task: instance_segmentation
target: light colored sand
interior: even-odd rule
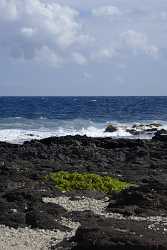
[[[96,214],[101,214],[106,207],[109,205],[108,198],[107,196],[104,200],[98,200],[86,197],[80,197],[80,199],[76,200],[70,200],[70,197],[64,196],[63,197],[49,198],[43,198],[43,201],[46,203],[53,203],[58,204],[63,207],[70,212],[73,211],[81,211],[90,210],[94,212]]]
[[[40,230],[33,230],[29,228],[21,228],[17,229],[11,228],[1,225],[0,228],[0,250],[47,250],[49,246],[50,243],[51,245],[51,239],[53,238],[56,243],[59,243],[64,238],[65,234],[66,233],[58,231]]]
[[[21,228],[17,229],[11,228],[1,225],[0,226],[0,250],[47,250],[52,244],[54,245],[59,243],[65,238],[69,238],[76,234],[75,233],[80,224],[79,222],[74,222],[68,219],[62,217],[59,221],[61,224],[70,228],[71,228],[71,232],[62,232],[58,230],[54,231],[44,230],[33,230],[29,228]],[[92,199],[90,198],[81,197],[80,196],[81,200],[71,201],[70,197],[66,197],[47,198],[43,198],[43,201],[47,203],[48,202],[59,204],[69,211],[78,211],[91,210],[97,214],[102,213],[102,210],[106,207],[107,203],[104,202],[106,201]]]
[[[0,225],[0,250],[48,250],[51,245],[55,245],[59,243],[64,239],[67,239],[73,236],[80,224],[79,222],[74,222],[68,219],[62,217],[59,221],[62,225],[69,227],[72,230],[69,232],[62,232],[58,230],[57,231],[41,230],[33,230],[29,228],[23,228],[15,229],[7,227]],[[82,197],[78,200],[70,200],[70,197],[64,196],[63,197],[49,198],[46,197],[42,199],[46,203],[55,203],[60,205],[70,212],[73,211],[78,211],[91,210],[96,214],[105,216],[107,218],[123,219],[127,219],[119,214],[107,213],[103,210],[107,207],[109,202],[107,197],[103,200],[99,200],[93,199],[86,197]],[[163,225],[165,233],[167,230],[167,217],[142,217],[132,216],[128,219],[138,221],[142,221],[145,220],[151,223],[147,227],[157,230],[159,224]],[[60,247],[59,249],[64,249]]]
[[[93,199],[86,197],[80,197],[80,199],[78,200],[70,200],[70,197],[64,196],[65,197],[47,198],[43,198],[43,201],[47,203],[53,203],[58,204],[63,207],[70,212],[73,211],[81,211],[90,210],[94,212],[95,214],[104,216],[104,217],[108,218],[112,218],[124,220],[125,218],[127,221],[127,217],[122,216],[124,215],[113,213],[107,213],[105,210],[109,203],[109,198],[107,197],[106,196],[104,200],[99,200]],[[165,226],[167,227],[167,217],[157,216],[148,217],[134,216],[129,216],[128,218],[129,220],[140,221],[146,221],[156,223],[161,223]]]

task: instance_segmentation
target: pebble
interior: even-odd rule
[[[80,224],[79,222],[75,222],[69,219],[62,217],[59,221],[61,224],[70,228],[71,228],[71,232],[62,232],[58,230],[53,231],[47,230],[37,230],[29,228],[20,228],[16,229],[7,227],[3,225],[0,225],[0,250],[48,250],[51,245],[55,245],[59,243],[64,239],[68,239],[75,235],[75,233]],[[120,220],[128,219],[123,216],[124,215],[112,213],[106,213],[105,210],[109,203],[109,199],[110,198],[106,197],[102,200],[98,200],[87,197],[81,197],[77,200],[72,200],[67,196],[52,198],[44,197],[43,200],[46,203],[54,203],[64,207],[68,212],[77,211],[81,211],[90,210],[96,214],[104,216],[107,218],[112,218]],[[148,229],[155,230],[155,227],[158,231],[159,225],[164,226],[164,231],[167,230],[165,227],[167,224],[167,217],[155,216],[157,217],[145,217],[131,216],[128,220],[143,221],[147,221],[151,223],[148,227]]]
[[[62,241],[65,235],[65,233],[60,231],[38,230],[33,230],[29,228],[20,228],[16,229],[7,227],[3,225],[0,225],[0,250],[48,250],[49,244],[53,236],[55,240],[54,242],[58,243]]]

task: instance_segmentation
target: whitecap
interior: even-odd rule
[[[132,135],[128,130],[136,123],[119,123],[116,121],[111,121],[100,123],[93,121],[84,119],[64,120],[37,119],[32,120],[24,118],[20,120],[15,119],[0,121],[0,141],[5,141],[13,143],[23,143],[24,141],[28,141],[34,139],[41,139],[52,136],[81,135],[81,136],[85,135],[89,137],[110,137],[114,138],[145,139],[152,139],[152,134],[143,133],[136,135]],[[105,132],[105,129],[110,122],[118,129],[112,133]],[[157,121],[164,125],[160,128],[167,128],[167,123],[162,123],[162,121]]]

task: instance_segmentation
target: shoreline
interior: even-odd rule
[[[32,238],[39,232],[37,239],[44,244],[42,249],[70,249],[74,250],[89,249],[93,250],[100,246],[101,248],[110,249],[114,246],[115,250],[119,249],[121,241],[125,249],[129,250],[131,246],[144,250],[151,246],[151,249],[166,249],[167,243],[167,201],[166,188],[167,172],[166,168],[167,164],[167,144],[166,135],[160,135],[152,140],[128,139],[96,138],[92,138],[84,136],[76,136],[54,137],[26,142],[23,145],[0,142],[0,222],[1,226],[0,231],[2,233],[1,244],[8,244],[6,250],[12,250],[12,244],[16,244],[16,249],[24,245],[24,249],[38,249],[35,243],[31,245]],[[44,181],[43,177],[52,172],[60,171],[77,172],[83,173],[86,172],[112,176],[121,180],[125,180],[135,183],[136,187],[131,187],[124,191],[107,196],[101,192],[76,190],[63,193],[50,182]],[[16,237],[21,232],[20,240]],[[95,246],[90,244],[95,241]]]

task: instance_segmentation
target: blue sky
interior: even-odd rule
[[[0,0],[0,95],[167,95],[167,83],[166,85],[167,74],[167,0],[143,0],[141,5],[141,0],[49,0]]]

